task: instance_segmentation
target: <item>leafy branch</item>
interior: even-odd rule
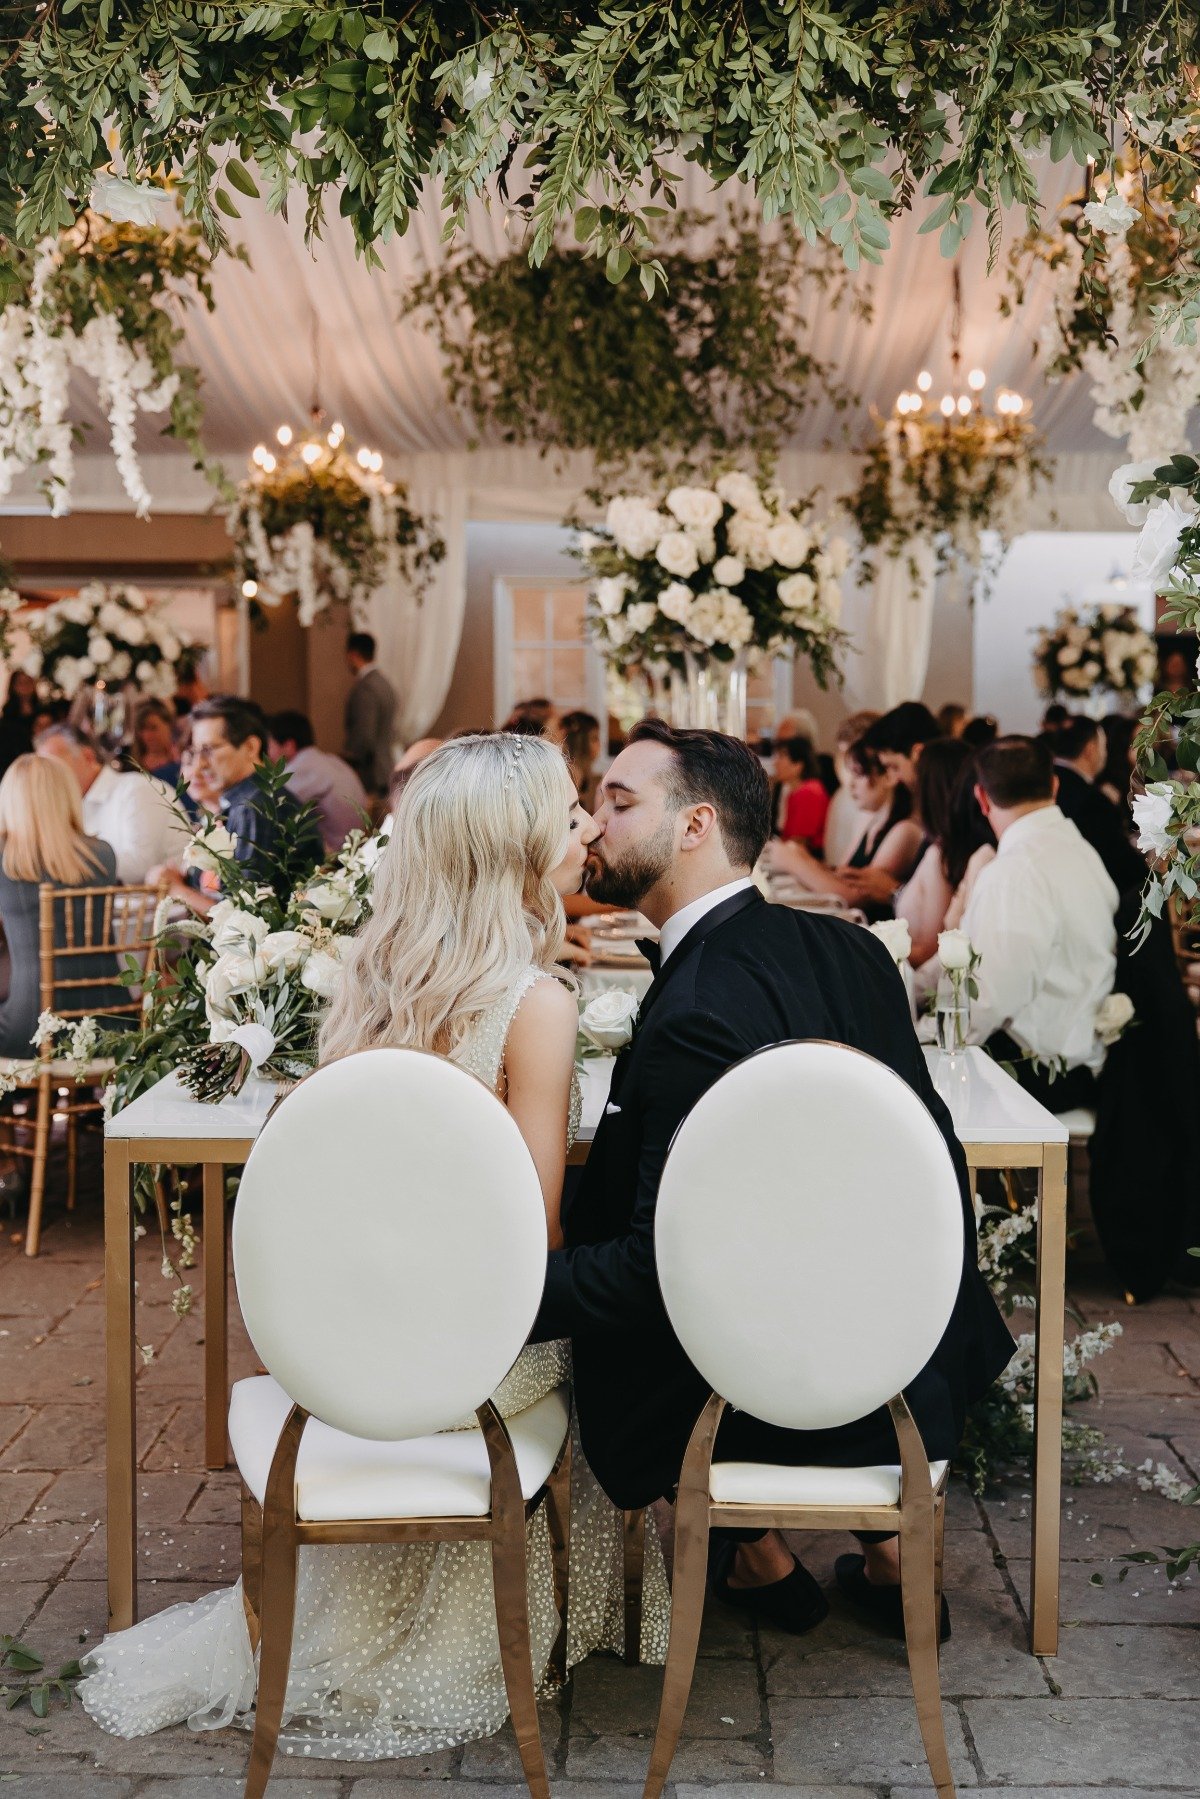
[[[43,1657],[11,1635],[0,1635],[0,1698],[9,1712],[27,1702],[35,1718],[44,1719],[48,1716],[55,1698],[60,1698],[68,1709],[72,1704],[75,1687],[83,1675],[78,1660],[65,1662],[53,1676],[45,1675]]]

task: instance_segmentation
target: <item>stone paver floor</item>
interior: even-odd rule
[[[1200,1581],[1169,1588],[1162,1571],[1138,1569],[1119,1585],[1113,1559],[1124,1549],[1192,1541],[1200,1516],[1125,1483],[1069,1490],[1064,1511],[1064,1636],[1058,1658],[1038,1661],[1026,1652],[1030,1493],[1021,1485],[977,1501],[955,1486],[946,1554],[955,1633],[942,1662],[947,1727],[957,1785],[1026,1799],[1108,1792],[1143,1799],[1200,1792]],[[94,1185],[69,1219],[53,1199],[41,1258],[23,1257],[17,1227],[0,1224],[0,1630],[21,1636],[57,1667],[104,1633],[102,1238]],[[902,1646],[870,1637],[834,1596],[830,1620],[804,1640],[754,1628],[710,1606],[691,1706],[670,1789],[678,1799],[718,1793],[736,1799],[768,1789],[782,1799],[905,1799],[932,1790],[920,1747]],[[239,1569],[236,1479],[203,1471],[200,1416],[201,1314],[175,1320],[153,1235],[140,1246],[141,1335],[158,1353],[140,1377],[141,1604],[144,1614],[232,1580]],[[105,1737],[77,1707],[37,1723],[26,1709],[0,1713],[0,1799],[232,1799],[242,1791],[248,1739],[239,1731],[194,1734],[182,1727],[131,1743]],[[1086,1409],[1135,1462],[1149,1455],[1191,1481],[1200,1478],[1200,1298],[1168,1295],[1137,1311],[1124,1308],[1086,1252],[1076,1254],[1071,1284],[1088,1318],[1121,1317],[1126,1336],[1098,1366],[1102,1397]],[[564,1799],[640,1794],[662,1674],[593,1657],[542,1715],[554,1791]],[[499,1799],[525,1792],[508,1732],[438,1757],[367,1766],[280,1758],[275,1776],[286,1799],[400,1799],[447,1780]],[[803,1555],[820,1578],[829,1578],[839,1540],[807,1538]],[[230,1357],[233,1377],[254,1370],[252,1352],[235,1326]]]

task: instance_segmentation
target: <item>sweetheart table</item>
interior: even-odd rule
[[[126,1628],[136,1618],[136,1414],[132,1179],[137,1164],[156,1163],[202,1167],[205,1355],[205,1462],[210,1469],[227,1466],[227,1245],[224,1190],[226,1167],[244,1164],[274,1100],[270,1086],[251,1084],[238,1098],[213,1105],[193,1101],[172,1074],[140,1096],[105,1126],[105,1293],[108,1382],[107,1419],[108,1586],[110,1629]],[[935,1086],[947,1105],[971,1169],[1035,1169],[1041,1182],[1037,1238],[1031,1645],[1034,1654],[1055,1655],[1058,1643],[1061,1462],[1068,1130],[979,1049],[950,1057],[926,1050]],[[571,1162],[584,1162],[608,1097],[613,1060],[595,1057],[583,1064],[583,1121]]]

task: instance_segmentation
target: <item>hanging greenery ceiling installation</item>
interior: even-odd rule
[[[449,390],[469,410],[480,432],[550,451],[590,451],[601,473],[642,460],[656,474],[741,451],[768,462],[819,393],[844,409],[848,397],[833,384],[827,368],[802,347],[808,330],[801,312],[806,293],[822,290],[826,304],[846,298],[845,275],[811,254],[791,233],[764,238],[758,223],[733,224],[694,253],[681,241],[710,225],[708,219],[679,212],[657,254],[667,285],[648,300],[636,283],[610,284],[601,263],[577,250],[555,246],[538,267],[519,251],[495,262],[474,250],[464,250],[412,288],[404,308],[432,327],[442,351]]]
[[[0,147],[0,230],[27,244],[72,222],[84,205],[94,172],[116,160],[135,179],[177,174],[186,208],[217,242],[240,193],[263,187],[276,209],[299,187],[315,232],[331,190],[364,249],[405,229],[428,174],[437,175],[447,223],[461,222],[469,198],[512,170],[528,195],[533,261],[549,254],[559,224],[585,207],[584,239],[616,279],[643,256],[646,283],[654,283],[652,238],[641,209],[666,179],[662,159],[682,152],[716,179],[753,182],[767,217],[790,213],[808,238],[836,243],[849,265],[879,260],[888,240],[887,218],[926,195],[935,205],[926,221],[952,255],[980,210],[997,249],[1002,207],[1023,206],[1038,223],[1033,153],[1104,161],[1119,135],[1139,140],[1154,175],[1185,189],[1178,138],[1197,106],[1200,16],[1192,1],[934,0],[921,6],[830,0],[819,9],[788,1],[649,0],[571,7],[312,0],[303,6],[262,0],[160,0],[152,7],[53,1],[5,8],[0,43],[8,88],[25,96]],[[1200,287],[1194,263],[1178,269],[1162,293],[1163,317],[1196,321]],[[1195,242],[1200,217],[1190,199],[1179,228]]]

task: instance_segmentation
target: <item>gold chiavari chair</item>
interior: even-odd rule
[[[157,911],[166,896],[166,884],[64,888],[44,883],[39,890],[40,1005],[68,1023],[92,1015],[105,1022],[126,1017],[134,1024],[144,1009],[143,983],[123,987],[112,977],[78,973],[83,959],[112,954],[118,974],[134,959],[145,975],[153,973],[156,954],[155,925]],[[24,1251],[31,1257],[38,1254],[52,1121],[54,1115],[64,1116],[66,1128],[68,1210],[74,1207],[77,1179],[79,1118],[102,1110],[98,1098],[79,1096],[102,1083],[114,1065],[101,1057],[82,1065],[55,1053],[52,1043],[42,1042],[35,1059],[0,1062],[0,1072],[34,1094],[33,1145],[18,1140],[22,1119],[6,1116],[10,1137],[9,1152],[32,1161],[29,1212]],[[107,989],[112,995],[101,1004],[80,1002]]]

